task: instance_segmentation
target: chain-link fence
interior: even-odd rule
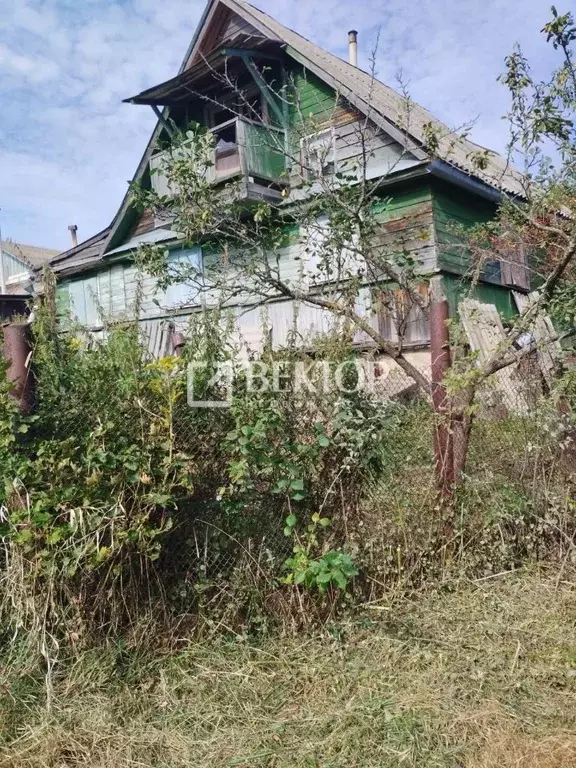
[[[65,544],[59,565],[72,571],[82,557],[94,572],[110,563],[107,573],[121,572],[120,548],[129,546],[147,561],[163,595],[179,613],[234,602],[250,603],[254,589],[273,601],[296,576],[295,553],[308,568],[330,553],[346,553],[354,563],[356,589],[367,599],[375,599],[395,583],[419,584],[470,565],[475,575],[513,568],[527,557],[568,556],[574,533],[572,491],[576,466],[570,372],[553,378],[544,375],[536,352],[486,380],[466,410],[435,412],[430,402],[389,359],[352,351],[335,340],[312,353],[295,348],[266,352],[257,360],[235,361],[228,352],[192,337],[180,339],[179,354],[153,359],[144,348],[137,323],[111,330],[104,342],[37,330],[34,355],[38,383],[34,415],[14,424],[17,451],[27,463],[3,508],[19,508],[18,535],[37,526],[36,553]],[[442,455],[438,433],[462,459],[455,488],[442,487]],[[429,350],[420,350],[417,358],[424,371]],[[92,575],[89,590],[101,589]]]

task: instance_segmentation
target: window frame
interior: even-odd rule
[[[336,135],[334,127],[331,127],[303,137],[300,140],[300,146],[301,168],[303,176],[309,181],[325,178],[334,174],[337,170],[336,165],[337,158],[336,145]],[[320,142],[324,136],[329,136],[328,149],[325,160],[317,170],[316,173],[312,173],[313,163],[311,157],[310,150],[313,142]],[[332,166],[332,170],[325,170],[328,166]]]
[[[195,305],[200,289],[196,290],[187,283],[175,283],[166,288],[162,297],[162,303],[168,309],[182,309],[182,308]],[[168,273],[172,264],[186,257],[192,266],[191,257],[195,253],[196,265],[199,277],[203,279],[204,273],[204,265],[203,250],[201,246],[197,245],[186,248],[180,246],[169,250],[167,265]]]

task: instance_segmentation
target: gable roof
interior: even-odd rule
[[[429,158],[425,148],[430,125],[440,138],[437,154],[440,159],[496,189],[514,195],[523,195],[522,177],[502,156],[467,139],[461,138],[427,110],[378,80],[370,73],[366,72],[324,49],[243,0],[213,0],[208,7],[208,17],[218,7],[226,7],[242,18],[269,39],[282,42],[288,55],[333,87],[347,100],[375,122],[420,159]],[[186,85],[193,80],[200,68],[200,62],[211,52],[202,47],[209,27],[201,25],[187,54],[186,68],[177,76],[128,100],[134,103],[158,103],[167,89]],[[484,153],[485,167],[480,170],[475,161],[479,153]]]
[[[162,105],[167,90],[179,85],[185,86],[195,78],[223,37],[238,47],[260,47],[270,42],[280,44],[288,55],[330,86],[424,163],[435,159],[425,150],[430,126],[440,138],[436,155],[442,162],[487,185],[496,191],[522,197],[524,189],[521,174],[511,167],[504,157],[467,139],[460,138],[424,108],[403,96],[368,73],[329,52],[243,0],[209,0],[180,68],[177,76],[126,101]],[[130,207],[130,193],[128,189],[111,225],[90,239],[52,260],[51,264],[58,271],[79,271],[85,266],[101,259],[118,244],[116,233]],[[142,179],[163,126],[159,119],[133,178],[133,182]],[[481,152],[486,166],[480,170],[474,161]]]
[[[372,74],[364,71],[313,43],[294,31],[282,25],[267,14],[240,0],[221,0],[227,4],[244,9],[264,24],[269,25],[272,31],[288,44],[287,53],[298,60],[317,75],[338,89],[343,96],[360,108],[363,113],[373,118],[375,113],[421,147],[426,145],[427,124],[434,126],[441,137],[438,155],[446,162],[498,189],[514,195],[523,195],[522,176],[500,155],[469,140],[460,138],[422,106],[410,101],[408,107],[405,97],[375,78]],[[480,151],[488,152],[486,169],[479,170],[473,161],[473,156]],[[406,147],[413,152],[413,146]]]
[[[50,249],[8,241],[2,241],[2,250],[17,259],[21,261],[33,269],[38,269],[45,265],[53,258],[58,255],[59,251],[54,249]]]

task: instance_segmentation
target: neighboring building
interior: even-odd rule
[[[1,252],[0,257],[0,317],[4,319],[17,314],[22,314],[28,311],[28,301],[34,293],[34,286],[35,276],[41,268],[60,253],[56,250],[16,243],[8,240],[0,243]]]
[[[465,224],[490,220],[502,196],[522,195],[521,177],[509,167],[504,158],[469,141],[452,136],[442,141],[434,159],[425,149],[429,124],[448,132],[428,111],[411,103],[409,125],[404,118],[405,98],[360,69],[328,52],[242,0],[210,0],[177,76],[127,101],[152,106],[160,117],[133,179],[162,193],[169,191],[161,174],[149,172],[159,166],[158,141],[167,139],[166,118],[183,125],[190,118],[209,126],[219,138],[212,172],[215,185],[234,178],[242,182],[245,199],[267,198],[293,200],[297,194],[284,158],[265,141],[266,128],[247,117],[233,115],[223,107],[226,97],[221,80],[214,74],[225,72],[243,86],[246,102],[269,127],[289,142],[304,114],[314,114],[317,122],[330,126],[305,139],[301,147],[310,161],[329,142],[328,159],[318,173],[333,173],[361,151],[350,142],[356,128],[367,115],[375,137],[366,175],[387,180],[382,193],[388,200],[379,212],[384,238],[390,233],[399,236],[425,272],[441,274],[453,314],[464,289],[462,279],[469,266],[458,249],[449,248],[453,240],[450,222]],[[101,326],[100,311],[111,317],[128,311],[134,299],[139,278],[131,257],[140,242],[161,242],[171,249],[174,260],[191,259],[200,264],[204,256],[201,245],[183,250],[167,221],[156,221],[152,212],[137,213],[127,194],[110,226],[92,238],[53,259],[50,264],[58,276],[60,298],[81,321],[96,332]],[[163,293],[155,291],[153,278],[143,276],[142,320],[155,354],[164,352],[167,335],[160,332],[168,319],[180,328],[198,308],[182,286],[174,286]],[[516,311],[513,293],[528,291],[528,269],[521,252],[511,260],[491,262],[474,291],[477,299],[495,304],[502,315],[511,317]],[[273,301],[267,309],[274,347],[283,345],[296,320],[300,333],[326,330],[328,320],[322,310],[304,305],[296,314],[290,300]],[[250,298],[238,299],[237,312],[240,336],[256,347],[261,343],[259,308],[250,309]],[[297,92],[298,110],[276,100],[265,82],[270,72],[277,82],[288,82]],[[297,273],[303,257],[302,244],[292,241],[280,253],[284,277]],[[415,317],[405,342],[415,353],[429,344],[427,321]],[[379,313],[368,282],[364,288],[368,315],[382,333],[395,333]],[[484,160],[481,171],[473,160],[481,154]],[[426,230],[425,242],[417,233]]]

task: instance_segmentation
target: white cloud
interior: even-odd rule
[[[44,83],[57,77],[59,70],[58,65],[53,61],[48,60],[40,56],[35,58],[31,58],[17,53],[0,44],[0,71],[5,70],[34,84],[39,84]]]
[[[67,224],[78,223],[80,237],[87,237],[107,225],[116,211],[147,142],[155,120],[150,109],[122,104],[121,100],[175,74],[204,8],[204,0],[71,0],[4,0],[0,23],[0,98],[4,106],[0,128],[0,201],[3,233],[17,240],[62,248],[69,246]],[[259,7],[277,17],[280,21],[340,55],[346,55],[346,31],[352,27],[360,30],[360,64],[368,68],[370,51],[380,27],[380,42],[376,61],[380,78],[393,85],[396,72],[402,69],[413,97],[450,125],[460,125],[479,115],[473,135],[478,142],[502,150],[507,137],[500,117],[507,107],[505,90],[495,82],[507,54],[518,39],[544,72],[550,65],[550,56],[538,34],[549,13],[549,0],[421,0],[415,5],[399,0],[323,0],[322,4],[291,0],[253,0]]]

